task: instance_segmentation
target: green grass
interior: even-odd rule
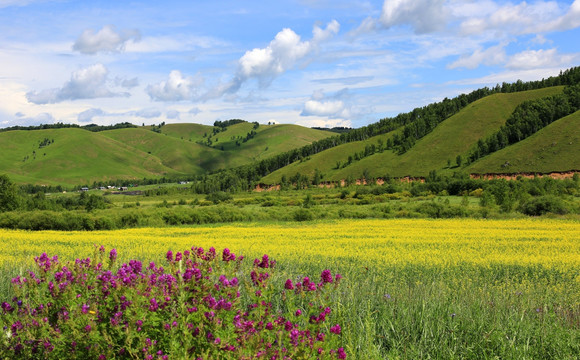
[[[195,142],[203,139],[203,134],[205,133],[210,134],[214,126],[191,123],[181,123],[179,124],[170,124],[164,125],[161,129],[161,133],[170,136],[183,140]]]
[[[224,132],[217,134],[213,139],[220,139],[211,147],[197,143],[202,140],[204,132],[210,134],[213,127],[196,124],[174,124],[162,126],[162,133],[153,132],[150,127],[119,129],[100,132],[91,132],[75,128],[26,131],[10,131],[0,133],[0,141],[3,145],[3,150],[0,154],[0,173],[6,173],[14,181],[18,183],[78,185],[110,180],[153,178],[168,175],[199,175],[216,170],[238,166],[302,146],[331,135],[331,133],[302,127],[295,125],[283,125],[259,126],[256,137],[238,146],[233,141],[225,141],[231,137],[244,136],[254,127],[250,122],[231,126]],[[43,148],[38,146],[46,138],[55,142]],[[224,150],[219,149],[224,143]]]
[[[580,170],[580,162],[580,111],[551,123],[545,128],[522,141],[482,158],[470,165],[464,170],[474,173],[494,172],[498,173],[521,172],[536,172],[547,173],[553,171]]]
[[[313,156],[308,160],[301,163],[294,163],[263,178],[264,183],[278,183],[283,174],[289,177],[298,172],[305,174],[311,177],[317,168],[325,174],[324,180],[336,181],[349,177],[360,178],[365,168],[373,177],[381,177],[387,174],[398,177],[411,176],[425,176],[432,170],[450,174],[458,169],[447,167],[447,159],[451,160],[453,168],[456,156],[461,154],[465,160],[470,149],[476,144],[478,139],[490,135],[501,127],[518,104],[524,101],[554,95],[562,92],[563,87],[553,87],[544,89],[505,94],[495,94],[476,101],[440,124],[430,133],[421,139],[408,151],[401,156],[391,151],[386,151],[372,155],[343,168],[335,169],[337,160],[344,164],[347,160],[349,155],[362,151],[366,145],[378,144],[379,139],[386,143],[386,139],[393,136],[395,132],[374,137],[363,141],[346,144],[327,150]],[[562,162],[570,160],[570,156]]]
[[[101,134],[79,129],[56,129],[37,131],[12,131],[0,133],[0,141],[3,145],[3,149],[0,159],[0,172],[8,174],[14,182],[44,184],[87,184],[97,180],[142,178],[174,173],[175,171],[163,165],[158,158]],[[43,148],[39,148],[40,143],[45,137],[55,142]]]
[[[193,142],[186,141],[173,137],[164,135],[140,128],[123,129],[113,130],[103,132],[104,136],[126,144],[138,150],[152,155],[158,158],[161,163],[177,172],[185,174],[201,174],[208,170],[215,170],[213,169],[206,169],[207,163],[206,159],[215,157],[219,151]]]

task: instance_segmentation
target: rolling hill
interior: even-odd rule
[[[124,143],[104,136],[100,133],[95,133],[79,129],[50,129],[35,131],[12,131],[0,133],[0,141],[3,150],[0,159],[0,172],[8,175],[14,181],[20,183],[47,184],[81,184],[90,183],[95,180],[129,179],[176,174],[176,171],[163,165],[159,158],[139,150]],[[51,143],[45,146],[41,144],[47,140]]]
[[[344,144],[321,152],[302,162],[296,162],[266,176],[262,179],[265,184],[278,183],[283,175],[289,178],[295,174],[300,173],[312,177],[316,169],[324,174],[324,180],[335,181],[349,177],[360,178],[366,169],[372,177],[382,177],[388,175],[397,177],[412,176],[425,176],[432,170],[451,173],[459,169],[452,167],[448,169],[447,160],[451,160],[453,166],[457,155],[467,156],[468,152],[480,138],[487,136],[500,128],[519,103],[524,101],[536,99],[561,93],[564,87],[558,86],[543,89],[511,93],[501,93],[488,96],[476,101],[441,123],[433,131],[417,141],[411,149],[400,155],[392,151],[386,150],[361,159],[345,166],[349,156],[364,150],[366,146],[378,145],[380,141],[385,143],[396,134],[400,133],[400,129],[362,141]],[[539,171],[529,167],[526,171]],[[337,162],[341,162],[341,167],[337,169]]]
[[[573,114],[556,121],[540,131],[518,143],[489,155],[466,167],[465,171],[472,173],[517,173],[534,172],[547,173],[555,171],[562,172],[573,170],[580,170],[580,110]]]
[[[0,142],[4,151],[0,154],[0,173],[6,174],[17,183],[77,185],[112,180],[202,175],[216,170],[243,165],[264,157],[275,155],[332,135],[330,132],[291,125],[260,125],[254,136],[238,146],[230,139],[248,135],[254,125],[250,123],[239,123],[213,136],[214,144],[209,146],[198,143],[205,139],[203,135],[212,133],[213,126],[194,124],[169,124],[161,127],[161,132],[151,131],[151,127],[126,128],[94,132],[76,128],[33,130],[17,130],[0,132]],[[215,139],[220,137],[224,140],[220,142]]]
[[[274,184],[299,174],[312,179],[317,170],[323,181],[337,181],[348,178],[383,177],[426,176],[431,170],[450,175],[459,170],[472,173],[539,173],[580,170],[580,112],[574,112],[580,108],[580,68],[573,68],[556,77],[534,82],[497,85],[494,89],[484,88],[436,103],[341,134],[293,125],[265,125],[236,119],[216,122],[213,126],[197,124],[165,124],[137,127],[127,123],[110,126],[83,126],[60,124],[0,129],[0,174],[6,174],[17,183],[76,185],[90,184],[99,181],[194,177],[219,172],[208,181],[232,177],[244,178],[245,184],[257,183]],[[218,171],[232,169],[227,175]],[[457,159],[469,160],[459,165]]]

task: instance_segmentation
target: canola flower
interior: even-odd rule
[[[39,252],[57,253],[64,258],[69,259],[90,254],[93,244],[102,244],[106,247],[114,247],[127,256],[145,259],[150,258],[161,252],[192,246],[211,246],[226,247],[249,256],[260,256],[266,252],[279,260],[290,260],[294,262],[319,263],[322,258],[326,264],[355,262],[363,265],[377,267],[402,267],[410,265],[449,267],[466,265],[483,267],[497,265],[540,266],[565,272],[580,268],[580,222],[544,219],[494,220],[456,219],[448,220],[420,220],[414,219],[376,220],[348,220],[307,223],[250,224],[246,223],[169,228],[145,228],[88,232],[73,232],[43,231],[37,232],[0,230],[0,266],[27,263]]]

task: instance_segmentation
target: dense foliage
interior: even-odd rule
[[[170,358],[215,359],[253,359],[263,357],[270,359],[346,359],[346,353],[340,345],[341,325],[328,322],[332,317],[330,295],[338,286],[341,276],[324,269],[318,281],[305,277],[297,283],[287,278],[283,289],[277,289],[271,280],[276,263],[266,255],[254,261],[252,271],[244,278],[239,266],[244,257],[238,257],[226,248],[218,255],[213,247],[206,251],[199,246],[174,255],[171,250],[166,253],[166,268],[153,262],[145,264],[136,259],[117,266],[117,249],[112,249],[106,259],[103,245],[93,258],[79,259],[62,265],[57,256],[50,257],[45,253],[35,259],[37,269],[12,279],[16,297],[1,304],[0,324],[4,330],[0,346],[0,356],[16,359],[132,359],[137,358],[166,360]],[[275,308],[272,299],[282,296],[283,305]]]
[[[367,185],[354,185],[354,181],[345,182],[345,186],[327,189],[314,185],[317,179],[298,175],[281,184],[280,190],[267,193],[222,191],[217,188],[207,194],[199,193],[199,182],[187,187],[181,185],[141,188],[127,193],[95,190],[63,194],[46,195],[42,192],[31,195],[24,194],[8,180],[0,188],[0,228],[35,230],[100,230],[156,226],[169,226],[237,222],[291,221],[306,221],[318,219],[371,218],[451,218],[459,217],[494,218],[521,216],[564,215],[573,217],[580,213],[580,174],[566,180],[558,180],[547,177],[526,178],[510,181],[502,179],[487,180],[477,179],[458,173],[451,177],[443,177],[432,171],[425,181],[402,182],[385,176],[382,185],[375,184],[373,179],[367,178]]]

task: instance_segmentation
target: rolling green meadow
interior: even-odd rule
[[[357,129],[317,129],[294,125],[262,124],[236,119],[214,122],[214,126],[195,124],[121,125],[108,127],[49,126],[0,130],[0,280],[1,308],[0,359],[567,359],[580,358],[580,105],[577,67],[554,79],[486,88],[436,103]]]

